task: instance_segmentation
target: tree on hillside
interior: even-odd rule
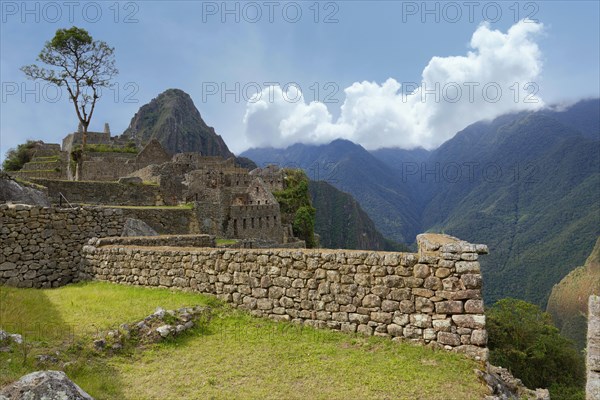
[[[23,165],[30,161],[32,157],[32,152],[37,142],[30,140],[29,139],[26,143],[20,144],[15,148],[9,149],[2,164],[2,169],[6,171],[17,171],[22,169]]]
[[[27,77],[34,80],[41,79],[61,88],[65,87],[75,108],[77,117],[83,129],[81,154],[78,158],[78,172],[80,172],[87,139],[88,128],[95,109],[96,103],[100,97],[101,88],[111,87],[111,80],[119,73],[115,66],[114,49],[102,41],[94,40],[86,30],[75,26],[68,29],[59,29],[51,40],[46,43],[37,58],[39,62],[46,64],[48,68],[34,64],[21,67]]]
[[[304,171],[293,169],[285,169],[285,189],[273,193],[280,205],[282,216],[282,222],[288,224],[292,224],[294,235],[305,241],[308,248],[312,248],[317,246],[314,230],[316,210],[312,206],[309,191],[309,181]]]
[[[490,360],[492,364],[507,368],[529,388],[550,388],[552,398],[571,399],[580,399],[582,395],[585,381],[585,370],[583,357],[577,351],[571,341],[560,335],[559,331],[553,324],[550,315],[542,310],[536,305],[520,300],[507,298],[497,302],[486,312],[487,320],[487,328],[489,336]]]

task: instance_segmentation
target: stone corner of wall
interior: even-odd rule
[[[418,253],[420,263],[433,263],[440,259],[470,261],[477,261],[479,255],[489,254],[488,246],[484,244],[473,244],[449,235],[434,233],[425,233],[417,235]]]

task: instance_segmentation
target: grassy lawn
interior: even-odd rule
[[[479,382],[473,371],[479,365],[461,356],[408,344],[398,344],[386,339],[369,338],[322,330],[316,330],[252,317],[218,302],[211,297],[185,292],[133,287],[96,282],[71,285],[57,289],[37,290],[0,287],[0,324],[3,329],[25,334],[25,344],[9,353],[0,352],[0,386],[18,378],[22,374],[43,368],[36,364],[35,356],[60,349],[59,362],[48,369],[64,369],[73,380],[97,399],[385,399],[482,399],[486,393],[484,385]],[[181,337],[142,349],[134,349],[115,356],[102,355],[91,350],[92,335],[97,330],[104,331],[126,322],[134,322],[153,312],[158,305],[168,310],[190,305],[209,305],[214,308],[214,316],[208,326],[195,328]]]

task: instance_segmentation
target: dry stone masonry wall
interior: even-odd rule
[[[20,287],[33,287],[37,288],[61,286],[78,279],[81,260],[81,251],[84,244],[94,237],[120,236],[125,220],[120,210],[96,208],[86,208],[66,209],[46,208],[23,205],[14,205],[0,204],[0,283]]]
[[[445,235],[426,234],[418,236],[419,253],[398,253],[294,249],[188,249],[135,247],[92,241],[84,247],[84,273],[94,279],[137,285],[176,288],[213,294],[255,315],[317,327],[365,334],[407,339],[464,353],[477,359],[486,360],[488,355],[482,294],[482,283],[478,255],[487,253],[487,246],[467,243]]]

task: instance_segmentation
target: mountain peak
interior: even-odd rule
[[[234,157],[220,135],[216,134],[215,130],[204,122],[190,95],[179,89],[171,88],[161,93],[147,104],[142,106],[132,119],[129,126],[122,135],[134,141],[140,146],[154,139],[158,140],[165,149],[172,154],[184,152],[198,152],[207,156],[220,156],[225,158]]]

